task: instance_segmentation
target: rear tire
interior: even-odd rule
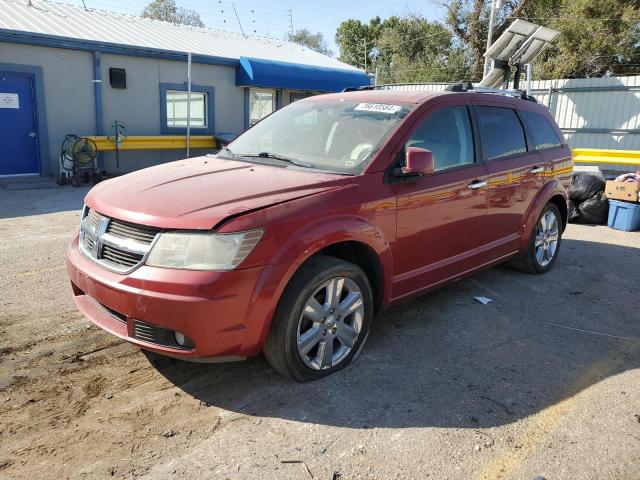
[[[556,261],[560,250],[562,231],[562,218],[558,207],[552,203],[548,203],[542,211],[534,227],[528,244],[521,257],[516,259],[511,262],[512,266],[518,270],[528,273],[540,274],[548,272],[552,268]]]
[[[373,316],[373,298],[371,286],[365,273],[354,264],[329,256],[313,257],[299,269],[290,281],[279,302],[263,351],[268,362],[282,375],[301,382],[322,378],[343,368],[353,361],[363,346],[368,334]]]

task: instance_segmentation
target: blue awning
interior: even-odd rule
[[[357,87],[371,84],[368,77],[363,71],[315,66],[245,57],[240,57],[240,64],[236,72],[236,86],[249,86],[325,92],[337,92],[349,87]]]

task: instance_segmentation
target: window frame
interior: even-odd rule
[[[247,119],[247,123],[249,128],[268,116],[274,112],[278,110],[278,91],[277,89],[258,87],[248,87],[247,104],[247,112],[248,116]],[[266,92],[273,93],[272,111],[268,114],[252,123],[251,112],[251,91]]]
[[[211,135],[215,134],[215,88],[212,86],[198,85],[191,85],[191,91],[197,93],[202,93],[206,94],[205,109],[206,127],[190,127],[190,133],[194,134]],[[186,134],[187,128],[183,127],[168,126],[167,121],[167,91],[175,91],[187,93],[188,89],[187,82],[175,84],[171,83],[160,83],[160,129],[162,134]]]
[[[563,148],[565,141],[564,136],[559,136],[554,125],[543,113],[539,113],[532,110],[527,110],[523,109],[519,111],[519,113],[523,124],[528,135],[531,139],[531,151],[536,152],[549,151]],[[544,121],[546,121],[556,137],[559,143],[559,145],[537,149],[535,143],[534,138],[530,131],[525,117],[525,113],[535,114],[543,118]]]
[[[481,153],[481,158],[483,163],[497,162],[517,158],[528,155],[537,151],[533,148],[533,144],[528,131],[525,125],[524,120],[519,110],[516,105],[511,104],[487,102],[481,102],[475,101],[471,106],[474,121],[476,125],[478,138],[478,147]],[[514,112],[519,122],[522,129],[525,141],[525,151],[511,155],[490,159],[487,157],[487,153],[480,138],[480,116],[477,107],[485,107],[509,109]]]
[[[423,123],[428,120],[431,116],[445,109],[462,107],[466,108],[469,121],[473,150],[473,162],[436,170],[430,175],[424,176],[424,178],[431,177],[436,175],[445,174],[477,166],[482,163],[482,157],[478,140],[479,137],[475,118],[471,104],[464,102],[445,102],[435,105],[420,114],[403,136],[397,148],[396,159],[390,163],[390,167],[386,170],[389,172],[398,166],[404,164],[406,152],[405,147],[407,142]],[[403,181],[402,178],[397,181]]]

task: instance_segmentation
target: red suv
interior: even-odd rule
[[[262,351],[276,371],[300,381],[322,377],[348,365],[362,348],[375,317],[391,303],[508,260],[525,272],[545,273],[555,264],[567,218],[567,191],[572,169],[572,153],[546,108],[526,99],[488,93],[363,90],[311,97],[291,104],[262,120],[215,155],[179,161],[139,171],[101,183],[88,193],[79,232],[68,249],[67,266],[77,307],[98,326],[145,349],[178,358],[198,360],[235,359],[256,355]]]

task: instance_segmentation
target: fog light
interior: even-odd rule
[[[186,340],[185,336],[181,333],[176,331],[174,333],[175,340],[177,344],[181,346],[185,346]]]

